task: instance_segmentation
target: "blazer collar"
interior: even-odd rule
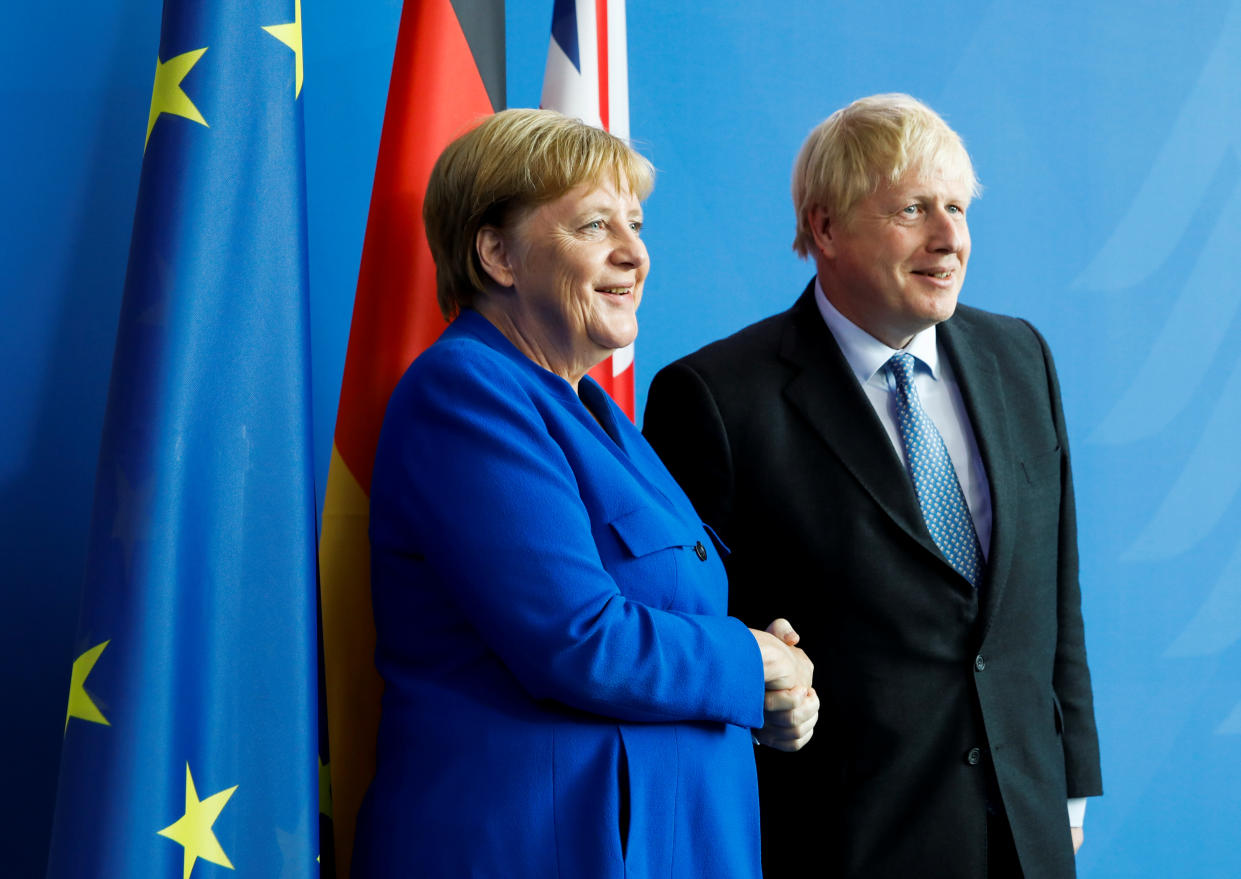
[[[947,565],[927,530],[910,481],[880,421],[820,313],[814,298],[814,280],[791,309],[781,338],[780,357],[793,368],[794,375],[784,389],[785,399],[798,410],[873,499],[902,529]],[[970,588],[967,582],[962,579],[965,590]]]
[[[563,378],[537,364],[519,350],[500,330],[481,314],[471,309],[463,309],[440,336],[446,342],[459,338],[470,338],[483,344],[512,361],[516,369],[534,380],[574,418],[599,441],[601,448],[606,450],[651,492],[656,493],[681,514],[696,519],[691,503],[636,428],[602,388],[588,375],[581,377],[578,392]]]
[[[958,315],[939,325],[940,341],[954,371],[979,449],[990,487],[993,521],[986,580],[983,585],[982,612],[985,628],[994,616],[1004,596],[1017,539],[1015,528],[1017,497],[1016,469],[1002,378],[994,352],[994,346],[970,317],[969,310],[958,307]]]

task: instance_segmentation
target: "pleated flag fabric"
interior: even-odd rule
[[[49,879],[92,877],[300,877],[317,875],[319,795],[316,716],[316,534],[310,422],[305,185],[302,116],[303,63],[300,0],[166,0],[146,132],[133,132],[144,156],[100,455],[77,644],[70,679],[61,769],[48,870]]]
[[[419,353],[432,343],[446,325],[436,305],[434,267],[424,234],[421,213],[425,189],[434,161],[445,146],[480,118],[504,106],[504,8],[502,0],[406,0],[401,19],[355,301],[324,507],[321,550],[323,633],[337,877],[348,877],[357,811],[373,773],[382,684],[373,665],[375,637],[370,598],[368,524],[372,463],[387,401],[400,376]]]

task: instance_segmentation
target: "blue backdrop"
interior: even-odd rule
[[[672,358],[790,304],[812,272],[790,250],[789,167],[805,133],[833,109],[864,93],[905,90],[935,106],[964,136],[986,190],[970,213],[974,244],[964,302],[1033,319],[1058,355],[1077,475],[1087,630],[1103,744],[1106,796],[1091,803],[1080,861],[1083,877],[1229,877],[1241,874],[1241,570],[1241,465],[1235,436],[1241,428],[1241,283],[1235,278],[1241,228],[1231,216],[1241,179],[1241,0],[1204,0],[1188,10],[1165,3],[947,0],[926,11],[891,1],[778,3],[778,14],[739,0],[700,4],[629,0],[632,131],[660,172],[645,226],[653,261],[637,354],[638,409],[653,372]],[[0,322],[0,551],[5,562],[0,650],[5,685],[0,740],[9,785],[0,813],[6,876],[40,876],[46,853],[95,469],[159,35],[160,0],[105,0],[71,6],[7,2],[0,42],[0,273],[4,320]],[[400,3],[306,2],[305,82],[317,475],[323,487]],[[539,95],[553,0],[509,2],[509,104],[535,105]]]

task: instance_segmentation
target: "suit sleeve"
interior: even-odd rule
[[[1031,326],[1042,351],[1052,409],[1052,415],[1061,451],[1061,499],[1058,568],[1057,640],[1053,685],[1061,715],[1068,798],[1077,798],[1100,795],[1102,790],[1099,748],[1089,668],[1087,662],[1080,590],[1075,503],[1067,432],[1063,412],[1058,379],[1050,351],[1043,337]]]
[[[395,530],[372,526],[372,540],[395,552],[419,552],[477,633],[534,698],[554,700],[590,712],[629,721],[721,721],[749,727],[761,726],[764,689],[761,657],[754,639],[740,621],[726,617],[663,611],[626,598],[603,564],[569,458],[555,440],[528,391],[503,368],[485,358],[423,357],[416,381],[403,382],[390,407],[379,449],[396,484],[383,492]]]

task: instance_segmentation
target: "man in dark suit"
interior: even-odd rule
[[[792,308],[675,362],[657,374],[649,394],[644,431],[707,521],[730,548],[730,613],[752,622],[788,614],[814,661],[822,717],[814,740],[798,754],[758,749],[766,875],[910,879],[1061,878],[1074,876],[1084,798],[1102,793],[1098,749],[1080,603],[1072,480],[1057,378],[1046,343],[1027,322],[956,305],[971,249],[966,212],[979,187],[962,141],[933,111],[906,95],[865,98],[834,114],[811,133],[795,165],[796,251],[815,260],[818,274]]]

